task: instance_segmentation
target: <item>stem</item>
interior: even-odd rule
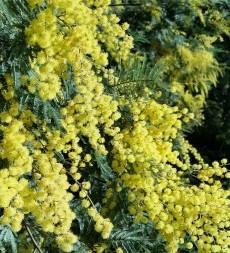
[[[34,245],[39,252],[39,253],[43,253],[43,252],[40,247],[36,240],[35,239],[29,227],[26,223],[25,221],[25,227]]]
[[[87,193],[87,198],[93,207],[97,210],[97,209],[92,200]]]
[[[86,198],[90,201],[91,205],[96,209],[97,209],[89,195],[87,194]],[[74,181],[80,186],[81,186],[81,183],[77,180],[74,179],[72,174],[68,172],[66,173],[71,176]]]

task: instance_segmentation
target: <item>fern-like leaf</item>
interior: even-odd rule
[[[12,231],[9,226],[4,225],[0,225],[0,252],[3,253],[17,253],[17,246],[16,237],[14,233]]]
[[[128,97],[137,97],[142,96],[145,92],[146,87],[152,90],[157,89],[157,84],[163,82],[159,82],[163,69],[163,65],[159,64],[155,64],[154,66],[150,65],[146,56],[140,58],[136,57],[130,60],[128,64],[123,66],[119,65],[116,70],[116,76],[118,77],[116,83],[112,84],[113,93],[116,95],[120,96],[120,95]]]
[[[148,223],[150,224],[134,224],[126,228],[114,230],[110,238],[111,242],[111,243],[115,248],[120,247],[122,247],[125,253],[131,253],[135,252],[146,253],[163,253],[165,252],[163,244],[163,241],[159,234],[158,234],[154,236],[153,232],[153,228],[152,224]]]
[[[95,159],[97,163],[99,170],[100,168],[101,176],[105,181],[110,180],[114,178],[114,175],[112,170],[109,164],[106,156],[103,156],[97,153],[93,154],[95,155]]]

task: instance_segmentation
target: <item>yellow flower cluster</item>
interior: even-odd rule
[[[169,54],[162,59],[166,65],[173,66],[176,61],[179,67],[181,68],[169,67],[169,71],[171,71],[171,76],[170,76],[172,87],[172,92],[178,93],[181,98],[179,104],[185,104],[195,116],[195,118],[199,123],[203,119],[202,110],[205,103],[205,99],[207,95],[211,85],[215,85],[217,82],[217,78],[220,72],[220,68],[217,62],[212,53],[208,49],[204,48],[195,49],[195,50],[189,48],[188,45],[184,45],[178,47],[176,51]],[[210,43],[208,47],[211,47]]]
[[[88,191],[89,191],[91,187],[91,183],[87,181],[84,181],[81,183],[75,179],[73,175],[73,179],[74,178],[76,182],[77,183],[73,185],[69,188],[74,192],[77,192],[79,189],[79,195],[81,199],[81,203],[82,207],[86,209],[88,214],[92,219],[95,223],[94,227],[96,232],[100,233],[103,239],[108,239],[110,235],[113,228],[113,224],[111,223],[110,219],[106,218],[103,218],[101,214],[98,212],[91,199],[89,196]],[[96,252],[104,252],[104,251],[107,247],[106,243],[99,246],[97,244],[95,247]]]
[[[97,211],[94,207],[92,207],[88,209],[88,213],[90,216],[95,222],[95,229],[99,234],[100,232],[103,239],[108,239],[113,228],[113,225],[108,218],[104,219]]]
[[[179,245],[184,243],[184,238],[187,233],[191,235],[191,241],[186,244],[187,249],[191,249],[194,243],[198,248],[199,252],[207,253],[210,252],[228,252],[229,240],[229,233],[227,229],[230,217],[229,212],[229,191],[222,188],[222,184],[215,176],[223,177],[227,170],[224,166],[220,165],[215,161],[211,167],[205,164],[197,151],[187,142],[180,136],[179,131],[181,127],[183,118],[188,117],[187,110],[177,111],[179,109],[159,104],[153,100],[141,101],[130,103],[130,107],[133,117],[133,123],[122,130],[119,134],[114,137],[113,146],[113,150],[114,160],[112,164],[115,171],[120,174],[119,183],[130,189],[128,199],[130,203],[129,208],[130,213],[135,216],[135,221],[144,223],[150,220],[154,221],[156,226],[167,242],[167,251],[171,253],[176,253]],[[190,174],[203,182],[197,185],[191,185],[190,180],[186,173]],[[182,150],[174,150],[173,143],[175,140],[179,141]],[[199,164],[193,164],[191,157],[195,158]],[[199,168],[198,172],[194,174],[194,168]],[[226,159],[221,162],[226,164]],[[107,194],[108,199],[111,194]]]
[[[75,243],[77,239],[76,236],[69,232],[72,222],[76,215],[70,210],[69,205],[69,201],[73,198],[73,194],[66,192],[70,186],[67,180],[67,176],[62,173],[63,166],[59,163],[56,160],[51,154],[47,153],[42,153],[41,150],[36,150],[33,155],[34,161],[34,175],[36,182],[36,188],[30,190],[30,194],[25,200],[26,206],[25,204],[26,211],[31,212],[36,219],[37,223],[41,225],[44,231],[53,233],[57,235],[57,242],[62,249],[67,252],[71,251],[73,243]]]
[[[79,93],[74,99],[70,101],[66,107],[62,109],[63,119],[63,125],[67,132],[74,133],[76,137],[76,135],[82,135],[88,138],[90,143],[94,149],[103,154],[107,154],[105,148],[103,144],[104,143],[104,139],[101,135],[97,125],[100,125],[104,127],[104,133],[114,136],[120,129],[113,127],[114,121],[120,118],[120,114],[117,112],[118,102],[113,100],[111,96],[105,95],[103,92],[103,86],[98,81],[96,77],[91,72],[91,76],[86,76],[84,80],[81,85],[78,85],[78,89]],[[75,154],[78,155],[78,147]],[[70,154],[72,155],[72,151]]]
[[[25,204],[24,197],[28,195],[28,180],[22,177],[24,174],[31,173],[32,169],[33,158],[30,156],[30,152],[25,143],[31,139],[25,127],[24,123],[18,116],[19,105],[14,98],[14,93],[11,79],[9,75],[6,75],[6,86],[1,87],[1,93],[5,100],[9,102],[9,106],[8,109],[0,113],[0,131],[1,135],[0,146],[0,161],[3,166],[0,171],[0,207],[4,209],[3,214],[0,218],[0,223],[10,225],[14,231],[19,231],[21,228],[21,224],[24,217],[24,212]]]
[[[89,253],[93,253],[93,252],[97,253],[101,253],[105,252],[106,248],[107,250],[107,245],[103,243],[101,244],[97,245],[99,244],[94,245],[93,250],[93,251],[86,252]]]
[[[76,236],[69,232],[72,221],[75,217],[74,213],[70,210],[69,203],[73,196],[67,191],[70,186],[67,180],[67,176],[62,173],[63,167],[53,156],[53,153],[44,153],[44,146],[37,140],[35,135],[28,130],[31,125],[37,121],[35,116],[28,110],[20,114],[18,105],[13,96],[9,101],[9,110],[0,114],[1,125],[0,130],[2,134],[0,154],[1,162],[5,162],[5,167],[0,170],[0,207],[5,209],[0,219],[0,223],[5,224],[9,224],[16,233],[22,229],[22,223],[25,214],[31,214],[35,217],[38,224],[42,227],[44,231],[53,233],[57,235],[57,242],[63,250],[67,252],[71,251],[73,243],[77,240]],[[23,177],[27,174],[32,176],[36,187],[32,187],[28,180]],[[27,147],[31,146],[35,149],[32,151]],[[10,115],[7,121],[5,115]],[[8,82],[8,87],[12,84]]]
[[[46,100],[54,99],[60,92],[62,84],[62,79],[65,79],[65,71],[69,63],[73,67],[76,83],[84,86],[85,90],[88,90],[85,86],[86,81],[82,84],[85,78],[95,78],[91,69],[94,68],[101,70],[108,64],[108,53],[112,55],[117,61],[126,60],[132,45],[132,40],[125,32],[128,28],[127,24],[119,25],[119,19],[113,14],[111,14],[108,8],[110,1],[90,1],[76,0],[78,1],[70,0],[64,2],[59,0],[53,0],[48,2],[46,10],[41,10],[26,30],[26,36],[29,45],[33,46],[38,45],[41,49],[32,62],[33,69],[37,73],[37,77],[31,78],[24,82],[30,92],[34,92],[38,91],[41,97]],[[44,1],[34,1],[28,1],[32,7]],[[107,51],[102,50],[104,46]]]
[[[123,253],[124,252],[121,247],[120,247],[116,249],[116,253]]]
[[[153,100],[138,99],[140,100],[131,104],[131,110],[134,122],[131,129],[127,127],[114,137],[113,146],[114,144],[114,156],[113,167],[115,171],[124,172],[127,170],[127,163],[133,164],[132,169],[137,172],[141,171],[145,168],[150,168],[153,164],[165,163],[169,161],[176,165],[177,161],[178,152],[172,150],[172,144],[171,139],[175,138],[179,129],[181,129],[182,124],[180,120],[182,114],[178,112],[178,107],[171,108],[166,105],[162,105]],[[158,170],[156,166],[155,170],[156,174]]]
[[[216,84],[218,74],[220,70],[218,66],[218,62],[215,59],[212,53],[206,50],[198,49],[194,51],[185,46],[181,46],[177,49],[183,65],[185,67],[186,77],[184,84],[190,86],[190,90],[198,93],[198,92],[202,94],[207,95],[208,91],[208,87],[209,83]],[[175,78],[178,80],[181,74],[178,71],[175,75]],[[207,82],[208,79],[208,84]]]
[[[0,171],[0,207],[4,208],[4,214],[0,218],[0,223],[6,224],[10,224],[15,231],[19,231],[21,228],[21,223],[24,217],[24,213],[22,211],[25,205],[23,197],[25,190],[28,185],[28,181],[20,176],[24,175],[23,174],[31,172],[33,159],[29,156],[29,151],[24,145],[26,139],[25,134],[21,133],[24,124],[20,121],[15,119],[5,126],[1,124],[0,130],[4,136],[0,142],[0,159],[5,162],[5,166]]]
[[[227,172],[227,168],[222,165],[221,165],[216,161],[212,163],[212,166],[207,165],[209,164],[204,164],[200,169],[198,174],[198,178],[204,182],[213,183],[215,177],[224,178]]]
[[[163,41],[153,38],[151,45],[155,53],[159,56],[157,61],[164,65],[165,72],[169,78],[168,81],[172,87],[172,91],[179,95],[178,101],[182,106],[186,105],[194,113],[196,122],[201,122],[203,118],[202,112],[205,102],[205,98],[211,87],[217,84],[217,78],[221,72],[221,67],[215,57],[213,49],[213,43],[217,40],[223,41],[222,34],[229,35],[229,22],[224,18],[224,14],[218,10],[215,3],[210,4],[208,1],[192,0],[187,0],[184,6],[185,1],[181,0],[176,1],[174,5],[170,6],[166,6],[161,2],[153,0],[145,1],[142,6],[143,11],[152,17],[154,21],[150,19],[145,21],[145,32],[152,32],[157,34],[158,32],[162,35]],[[193,30],[191,20],[196,20],[201,23]],[[168,24],[164,23],[164,19],[167,17],[173,21]],[[186,18],[179,13],[183,10],[188,12]],[[206,27],[214,27],[211,33]],[[179,20],[184,20],[183,26]],[[187,32],[192,30],[192,34]],[[203,9],[206,5],[206,10]],[[177,41],[177,35],[179,40]]]

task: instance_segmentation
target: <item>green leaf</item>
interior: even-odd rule
[[[91,230],[92,221],[87,212],[85,208],[83,208],[79,200],[74,199],[70,204],[71,207],[74,212],[76,213],[76,218],[79,232],[78,230],[78,232],[81,236],[88,235]]]
[[[95,159],[97,163],[99,170],[100,168],[101,173],[101,177],[105,180],[110,180],[114,178],[114,175],[112,170],[111,167],[110,167],[106,156],[103,156],[97,153],[93,154],[95,155]]]
[[[0,225],[0,252],[2,253],[6,252],[7,253],[17,253],[17,246],[16,237],[14,233],[12,231],[9,226],[5,225]]]
[[[160,80],[162,76],[164,66],[161,63],[153,65],[150,63],[146,55],[142,56],[144,57],[139,57],[131,58],[128,64],[123,66],[119,65],[116,70],[116,75],[119,79],[112,86],[113,91],[111,92],[118,96],[135,97],[139,97],[144,95],[146,87],[153,91],[158,87],[158,83],[163,83]]]
[[[25,90],[21,88],[20,88],[16,94],[18,98],[20,111],[22,111],[26,108],[28,108],[36,115],[41,119],[45,120],[50,126],[59,128],[60,129],[62,128],[60,120],[61,120],[61,115],[59,111],[59,106],[57,102],[53,101],[44,101],[37,96],[36,94],[32,94]]]
[[[72,252],[73,253],[88,253],[89,252],[89,248],[83,243],[79,241],[74,245],[74,248]]]
[[[70,100],[77,94],[76,84],[75,83],[73,70],[70,64],[67,65],[67,69],[66,71],[67,77],[62,79],[62,94],[63,98],[60,97],[58,98],[59,102],[62,106],[64,105]]]
[[[130,227],[124,228],[114,229],[110,237],[111,243],[115,248],[120,247],[122,247],[125,253],[141,252],[150,253],[157,252],[162,253],[166,253],[164,249],[164,243],[161,236],[158,234],[153,234],[154,229],[151,223],[147,223],[149,224],[135,224],[128,226]]]
[[[15,64],[14,66],[13,64],[13,78],[15,90],[18,90],[19,89],[21,85],[20,74],[16,68]]]

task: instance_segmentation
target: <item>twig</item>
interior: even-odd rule
[[[66,173],[71,176],[74,181],[80,186],[82,185],[78,180],[74,179],[73,175],[69,172]],[[88,192],[86,198],[87,196],[87,198],[90,202],[92,206],[96,209],[97,209],[92,200],[88,194]]]
[[[39,253],[43,253],[43,252],[35,239],[29,227],[26,223],[25,221],[25,227],[32,241],[36,248],[39,252]]]

